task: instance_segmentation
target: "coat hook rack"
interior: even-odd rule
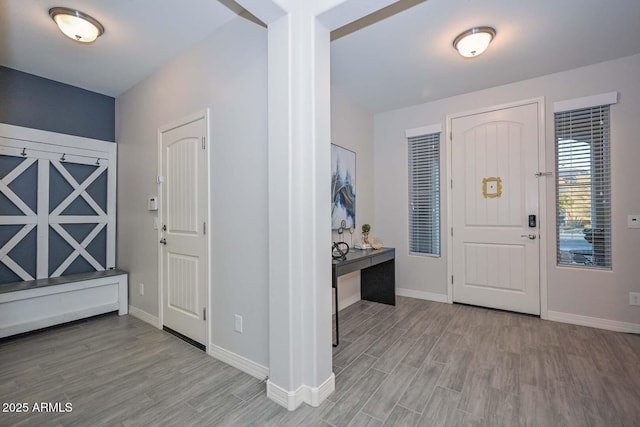
[[[66,153],[63,153],[60,159],[61,162],[62,160],[62,162],[66,161],[65,155],[66,157]]]
[[[22,149],[21,155],[25,157],[27,156],[26,149],[27,148],[23,148],[23,151]]]

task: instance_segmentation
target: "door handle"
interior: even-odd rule
[[[166,238],[163,238],[158,242],[164,245],[168,244],[167,243]]]
[[[522,237],[526,237],[531,240],[535,240],[537,236],[535,235],[537,234],[524,234],[520,236]]]

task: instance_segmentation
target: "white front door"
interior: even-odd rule
[[[161,210],[162,228],[161,253],[163,325],[176,331],[206,346],[207,268],[207,246],[206,229],[208,196],[207,189],[208,169],[205,140],[206,130],[206,118],[201,118],[161,133],[161,174],[164,178],[162,185]]]
[[[539,245],[538,179],[535,174],[538,170],[539,131],[538,126],[538,103],[524,105],[455,118],[451,120],[452,233],[453,301],[532,314],[540,314]],[[535,215],[535,226],[529,225],[529,215]]]

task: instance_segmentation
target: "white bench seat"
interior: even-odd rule
[[[116,269],[44,279],[11,283],[0,285],[0,338],[72,321],[117,310],[120,316],[128,313],[128,272]]]

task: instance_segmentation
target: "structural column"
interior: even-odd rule
[[[268,41],[269,55],[269,193],[270,317],[270,377],[266,388],[269,397],[291,410],[304,402],[316,406],[333,391],[331,336],[330,179],[330,102],[329,33],[304,6],[296,8],[269,25]]]
[[[334,376],[332,372],[331,266],[330,157],[330,31],[396,1],[387,0],[236,0],[268,25],[268,112],[269,140],[268,145],[269,187],[269,256],[270,316],[268,397],[292,411],[303,402],[317,407],[334,389]]]

